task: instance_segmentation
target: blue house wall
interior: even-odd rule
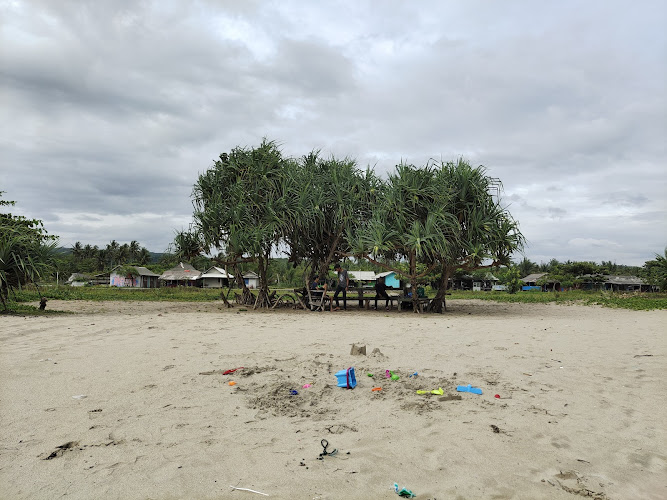
[[[391,272],[389,275],[385,276],[385,285],[392,288],[399,289],[401,288],[400,283],[400,282],[397,278],[395,272]]]

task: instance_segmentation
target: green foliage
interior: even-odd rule
[[[56,238],[47,234],[41,220],[27,218],[3,212],[0,216],[0,300],[6,310],[10,292],[18,291],[27,284],[32,283],[47,276],[53,271],[56,243]],[[7,207],[15,205],[14,201],[0,200],[0,207]]]
[[[233,263],[243,260],[256,262],[259,279],[259,298],[256,303],[260,307],[271,305],[268,295],[268,265],[271,253],[291,225],[297,224],[301,216],[296,209],[289,178],[285,174],[287,162],[275,142],[264,139],[257,148],[234,148],[229,154],[223,153],[210,169],[199,177],[193,192],[195,210],[194,214],[195,226],[200,235],[205,248],[214,247],[225,252]],[[238,270],[234,269],[233,274],[238,275]]]
[[[511,266],[505,269],[501,272],[496,273],[499,279],[501,284],[505,285],[509,294],[514,294],[520,290],[522,285],[520,269],[516,266]]]
[[[649,283],[659,287],[661,291],[667,291],[667,248],[665,248],[664,255],[656,254],[654,260],[647,261],[640,272],[640,275]]]

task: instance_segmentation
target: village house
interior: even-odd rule
[[[227,273],[224,269],[213,266],[199,276],[200,286],[204,288],[225,288],[229,286],[230,280],[234,278],[234,276]]]
[[[644,292],[658,291],[659,287],[654,286],[647,283],[641,278],[634,276],[608,275],[583,275],[577,278],[582,281],[581,288],[585,290],[599,290],[629,292],[635,291]]]
[[[395,289],[399,290],[402,289],[401,282],[397,277],[395,271],[386,271],[388,272],[383,272],[375,275],[375,279],[384,278],[385,284],[388,288]]]
[[[109,282],[110,286],[121,287],[146,288],[157,288],[159,285],[158,279],[161,275],[154,273],[145,267],[139,266],[130,266],[127,272],[122,272],[123,266],[116,266],[109,274]]]
[[[243,274],[244,282],[247,288],[251,289],[255,289],[259,288],[259,277],[254,271],[250,271]]]
[[[181,262],[175,267],[164,272],[159,278],[161,286],[175,287],[176,286],[197,286],[197,280],[202,273],[191,265],[190,264]]]
[[[348,273],[350,282],[350,286],[357,287],[373,287],[375,283],[376,276],[374,271],[368,271],[348,270]]]
[[[523,283],[521,290],[524,291],[538,290],[542,290],[542,286],[536,283],[549,273],[534,273],[520,279]]]

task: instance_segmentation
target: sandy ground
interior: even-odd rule
[[[573,499],[579,495],[602,499],[667,499],[667,311],[639,312],[579,306],[516,305],[456,300],[444,316],[374,311],[321,312],[295,311],[260,312],[225,310],[218,304],[53,302],[47,307],[77,312],[66,316],[0,318],[0,499],[259,499],[265,496],[229,487],[249,488],[276,498],[311,499],[395,499],[394,483],[413,491],[421,499]],[[336,387],[335,372],[354,366],[358,384],[353,390]],[[483,395],[456,392],[458,384],[480,387]],[[320,458],[322,438],[338,453]],[[351,344],[366,345],[367,355],[350,355]],[[442,387],[444,395],[415,393]],[[386,379],[386,370],[392,370],[400,380]],[[243,366],[228,376],[221,372]]]

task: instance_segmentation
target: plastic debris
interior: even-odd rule
[[[233,386],[237,384],[237,382],[233,381],[232,381],[228,382],[229,387],[230,386]]]
[[[243,367],[239,367],[234,369],[229,369],[223,372],[222,374],[225,375],[231,374],[238,370],[244,369],[243,368]]]
[[[412,491],[405,488],[399,488],[399,485],[395,482],[393,488],[397,494],[401,497],[408,498],[413,498],[417,496],[412,492]]]
[[[245,491],[255,493],[266,496],[270,496],[268,494],[258,491],[246,488],[241,488],[230,485],[230,489],[231,488],[234,490]]]
[[[309,384],[304,384],[303,387],[304,389],[309,388],[313,385]]]
[[[375,387],[370,390],[373,392],[377,392],[382,390],[382,388],[380,387]]]
[[[298,391],[293,389],[290,390],[290,395],[298,395]]]
[[[494,398],[495,396],[495,398],[500,399],[500,395],[499,394],[495,394]]]
[[[87,395],[76,395],[71,397],[74,399],[82,399],[87,398]]]
[[[481,395],[482,393],[482,389],[474,387],[473,387],[469,384],[466,386],[457,386],[457,388],[456,388],[458,392],[469,392],[475,394]]]
[[[411,374],[410,373],[409,378],[415,377],[418,377],[418,372],[415,372]]]

